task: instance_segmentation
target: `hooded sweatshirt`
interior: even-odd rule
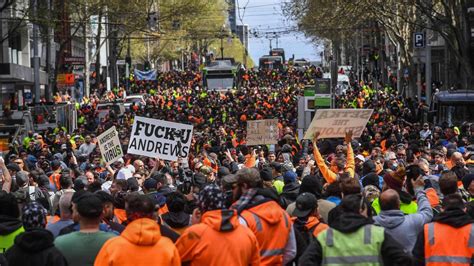
[[[411,265],[411,260],[409,254],[405,252],[398,242],[395,241],[390,235],[385,232],[380,254],[383,261],[383,265]],[[362,226],[373,223],[371,219],[356,213],[342,212],[338,219],[334,221],[331,225],[332,228],[340,232],[349,234],[359,230]],[[299,260],[300,265],[321,265],[323,254],[321,245],[316,238],[314,242],[313,240]]]
[[[108,240],[97,255],[94,265],[102,266],[103,265],[173,265],[177,266],[181,264],[178,252],[171,240],[161,235],[160,228],[156,221],[148,218],[141,218],[130,222],[120,236]]]
[[[474,223],[474,220],[466,213],[460,209],[449,209],[436,216],[433,220],[433,222],[436,222],[454,227],[455,228],[460,228],[464,226],[469,224]],[[425,242],[424,231],[421,231],[418,236],[416,243],[413,250],[413,255],[415,259],[415,263],[412,265],[425,265],[425,248],[424,246]],[[447,236],[445,241],[455,241],[455,237],[454,239],[453,236]]]
[[[17,236],[15,240],[15,244],[5,253],[6,257],[10,265],[35,266],[54,266],[67,265],[67,261],[59,250],[54,245],[54,238],[51,232],[44,229],[32,229],[34,230],[29,230]]]
[[[411,252],[416,242],[418,234],[423,231],[424,224],[430,222],[433,217],[433,213],[429,202],[424,191],[417,191],[416,194],[418,205],[417,213],[406,215],[400,210],[382,210],[378,216],[374,217],[374,224],[384,227],[387,233],[397,240],[406,250],[407,252]]]
[[[10,217],[11,216],[0,215],[0,253],[5,253],[7,249],[11,247],[14,243],[14,240],[16,236],[25,231],[22,225],[22,222],[16,218]]]
[[[205,212],[202,216],[201,223],[192,226],[187,229],[179,239],[176,244],[183,262],[188,262],[192,265],[206,265],[210,266],[217,265],[233,266],[246,265],[260,265],[260,259],[258,242],[251,230],[244,226],[240,225],[236,210],[214,210]]]

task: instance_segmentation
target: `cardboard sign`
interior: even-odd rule
[[[352,129],[354,138],[360,137],[367,123],[371,116],[373,109],[318,109],[303,139],[308,139],[312,140],[315,132],[320,132],[319,138],[341,138],[345,137],[345,133]]]
[[[123,157],[123,153],[119,137],[117,132],[115,126],[110,128],[98,136],[98,143],[100,151],[101,151],[102,157],[106,164],[111,164],[119,159]]]
[[[278,119],[269,119],[265,120],[259,120],[247,121],[247,135],[246,144],[249,145],[272,144],[277,144],[278,140],[279,131],[278,130]]]
[[[175,161],[179,158],[186,158],[189,153],[192,138],[193,126],[191,125],[177,123],[143,117],[135,116],[128,148],[128,153],[162,159],[166,160]]]

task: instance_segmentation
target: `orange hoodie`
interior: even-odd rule
[[[258,243],[254,234],[246,227],[239,224],[236,210],[214,210],[205,212],[202,216],[201,223],[189,227],[176,242],[176,246],[183,262],[190,262],[190,265],[225,266],[256,265],[260,265],[260,257]]]
[[[133,221],[127,226],[120,236],[108,240],[99,252],[94,263],[95,266],[112,265],[132,265],[137,266],[141,265],[145,266],[152,265],[168,265],[177,266],[181,265],[178,251],[170,239],[161,236],[160,228],[156,221],[148,218],[142,218]]]

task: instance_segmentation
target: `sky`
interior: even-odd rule
[[[261,34],[257,38],[250,34],[249,45],[249,54],[257,65],[260,57],[269,53],[270,45],[270,41],[265,37],[265,33],[270,32],[286,30],[295,25],[294,21],[288,20],[283,14],[282,10],[283,0],[236,0],[238,5],[237,16],[237,24],[248,24],[251,32],[257,31]],[[294,54],[296,59],[303,58],[312,61],[320,61],[319,53],[321,49],[316,47],[301,33],[292,32],[288,34],[282,34],[278,40],[278,47],[284,49],[287,60]],[[272,47],[276,48],[276,40],[272,40]]]

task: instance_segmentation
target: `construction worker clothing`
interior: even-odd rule
[[[299,265],[411,265],[412,261],[410,254],[392,237],[382,227],[378,227],[372,224],[372,219],[366,217],[360,214],[348,212],[343,212],[335,222],[329,224],[332,226],[319,234],[308,246],[298,261]]]
[[[260,247],[261,265],[284,265],[284,254],[287,243],[291,235],[294,237],[294,233],[291,220],[288,214],[282,209],[278,203],[272,200],[268,200],[244,210],[241,212],[240,216],[245,224],[250,228],[257,238]]]
[[[162,237],[160,227],[155,220],[147,218],[141,218],[130,222],[120,236],[107,240],[97,255],[94,265],[100,266],[103,265],[163,265],[180,266],[181,262],[178,251],[172,241],[166,237]]]
[[[252,265],[260,265],[260,259],[259,248],[257,239],[250,229],[240,224],[238,218],[236,210],[212,210],[204,213],[201,218],[201,222],[186,229],[176,243],[176,246],[183,262],[188,262],[192,265],[205,265],[214,266],[223,265],[227,266]]]
[[[468,224],[459,228],[453,227],[449,225],[435,222],[424,225],[425,266],[463,265],[467,266],[472,265],[474,252],[474,224]]]

